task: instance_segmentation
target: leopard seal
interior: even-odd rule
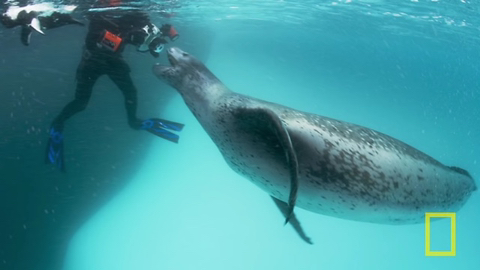
[[[465,169],[447,166],[409,145],[380,132],[361,126],[306,112],[236,93],[229,89],[199,60],[177,48],[170,48],[167,53],[171,66],[154,65],[153,71],[156,76],[169,84],[180,93],[186,104],[216,145],[232,170],[247,178],[270,195],[297,232],[305,241],[310,242],[292,211],[295,206],[317,213],[344,219],[383,224],[411,224],[425,222],[425,212],[455,212],[461,208],[476,188],[474,180]]]

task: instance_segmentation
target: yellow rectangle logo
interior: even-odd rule
[[[425,215],[425,256],[456,256],[456,217],[455,213],[427,212]],[[451,246],[450,251],[430,251],[430,218],[451,218]]]

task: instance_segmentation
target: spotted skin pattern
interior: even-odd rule
[[[153,73],[179,91],[187,105],[217,146],[227,163],[234,171],[248,179],[272,196],[284,202],[288,202],[290,179],[287,159],[270,121],[258,110],[269,110],[278,115],[288,131],[298,160],[298,196],[296,206],[320,214],[352,220],[385,224],[410,224],[424,222],[425,212],[456,212],[462,207],[476,188],[475,182],[468,172],[460,168],[446,166],[418,150],[389,136],[365,127],[301,111],[236,93],[230,90],[198,60],[177,48],[171,48],[168,52],[171,67],[156,65]]]

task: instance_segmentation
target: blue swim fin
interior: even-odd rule
[[[50,136],[47,145],[45,162],[53,164],[59,168],[62,172],[65,172],[64,158],[63,151],[64,153],[63,145],[63,141],[64,137],[61,131],[56,129],[53,126],[50,130]]]
[[[166,130],[169,129],[175,131],[181,131],[185,125],[183,124],[166,120],[157,118],[151,118],[142,122],[142,125],[140,129],[145,130],[157,136],[175,143],[178,143],[179,135],[178,135]]]

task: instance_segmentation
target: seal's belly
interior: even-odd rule
[[[401,224],[423,222],[425,211],[456,211],[463,205],[471,191],[472,180],[440,164],[432,164],[426,160],[418,159],[390,145],[392,142],[381,144],[377,140],[383,140],[375,133],[369,134],[368,139],[362,141],[361,136],[351,137],[339,132],[334,132],[326,126],[318,123],[313,124],[308,121],[289,118],[285,120],[296,153],[299,165],[299,192],[296,206],[318,213],[347,219],[378,223]],[[279,144],[274,133],[266,127],[251,127],[247,130],[242,126],[228,129],[228,134],[218,134],[214,140],[228,163],[233,170],[249,179],[269,194],[283,201],[287,201],[290,185],[288,166],[283,149]]]

